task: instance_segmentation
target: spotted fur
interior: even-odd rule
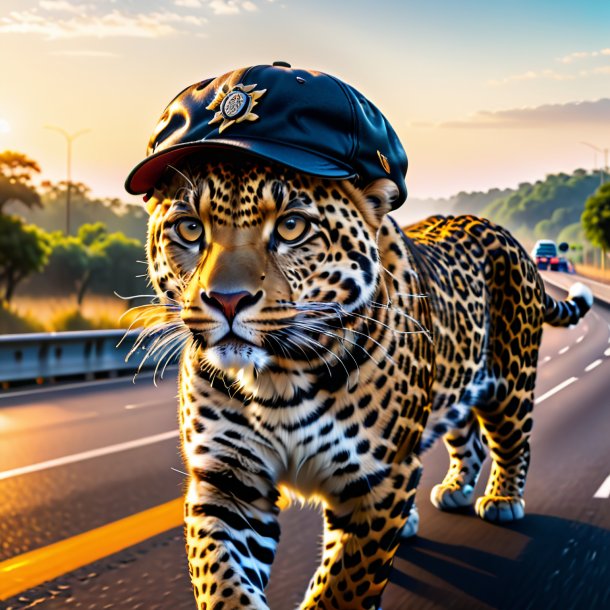
[[[591,305],[583,293],[562,304],[547,296],[535,266],[511,234],[485,220],[470,216],[430,218],[403,231],[386,215],[397,192],[390,180],[379,180],[360,191],[347,181],[330,182],[280,168],[243,162],[207,164],[196,159],[170,173],[149,202],[148,271],[161,303],[146,309],[157,323],[144,333],[167,353],[182,352],[179,385],[181,440],[191,479],[185,503],[186,544],[195,596],[199,610],[267,609],[265,590],[280,534],[277,518],[285,494],[319,501],[324,513],[325,529],[321,561],[302,603],[301,609],[377,609],[403,532],[415,533],[417,516],[412,502],[421,472],[420,453],[442,435],[451,456],[448,474],[432,493],[432,502],[443,510],[472,504],[482,461],[489,451],[494,465],[485,491],[475,504],[483,519],[499,522],[522,518],[537,359],[544,320],[561,325],[575,322]],[[278,232],[279,223],[294,213],[305,219],[309,230],[297,243],[286,243]],[[180,222],[187,218],[202,235],[192,244],[180,237]]]

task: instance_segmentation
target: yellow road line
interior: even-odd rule
[[[179,498],[166,503],[39,549],[22,554],[0,563],[0,600],[5,600],[17,594],[133,545],[180,525],[183,523],[183,499]]]

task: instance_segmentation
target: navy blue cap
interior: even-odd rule
[[[236,70],[219,77],[194,84],[180,92],[165,109],[148,144],[147,157],[132,170],[126,181],[126,190],[133,195],[150,192],[167,167],[194,153],[209,152],[211,157],[219,150],[243,153],[276,162],[304,173],[331,179],[353,179],[356,185],[363,187],[379,178],[389,178],[398,186],[399,196],[393,203],[394,210],[406,200],[407,192],[405,181],[407,158],[401,143],[387,119],[363,94],[337,78],[317,71],[294,69],[284,62],[276,62],[272,65],[262,65]]]

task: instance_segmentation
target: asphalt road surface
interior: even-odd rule
[[[539,368],[531,467],[526,490],[526,519],[505,527],[483,523],[469,509],[460,514],[440,513],[428,501],[430,488],[442,479],[448,462],[442,442],[424,457],[424,475],[418,494],[421,523],[419,535],[400,547],[389,587],[383,597],[383,610],[422,609],[609,609],[610,601],[610,310],[597,307],[574,329],[545,329]],[[57,386],[0,397],[0,562],[95,529],[179,497],[185,485],[177,435],[175,372],[155,388],[150,378],[81,383],[70,387]],[[0,602],[1,609],[36,608],[42,610],[85,609],[194,609],[180,526]],[[273,610],[290,610],[299,602],[316,563],[321,521],[315,511],[296,507],[281,514],[282,538],[267,594]]]

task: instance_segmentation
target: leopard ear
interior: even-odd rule
[[[385,215],[393,209],[393,203],[399,196],[399,190],[394,182],[386,178],[380,178],[368,184],[362,191],[366,204],[366,208],[363,212],[370,224],[376,228],[380,226]]]

